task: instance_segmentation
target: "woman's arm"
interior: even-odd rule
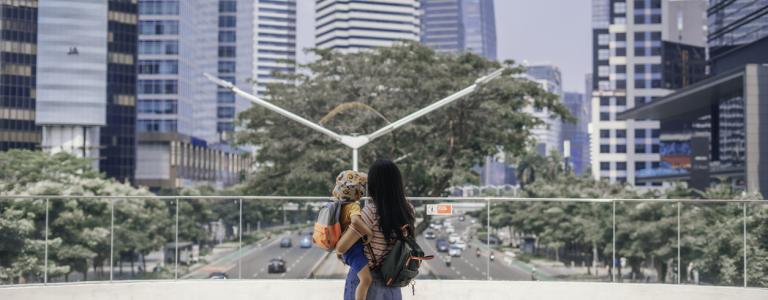
[[[345,231],[337,244],[335,249],[337,253],[344,253],[358,240],[364,236],[370,237],[373,233],[371,229],[367,226],[359,215],[353,215],[351,223],[346,232]]]

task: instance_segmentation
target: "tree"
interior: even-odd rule
[[[320,59],[312,63],[300,66],[303,70],[295,75],[281,75],[292,82],[269,84],[268,96],[271,102],[311,120],[321,120],[332,129],[343,134],[358,134],[369,133],[385,125],[387,121],[398,119],[468,86],[481,76],[486,75],[503,65],[470,53],[458,55],[440,54],[418,43],[405,43],[352,54],[343,54],[327,50],[315,50]],[[500,148],[509,153],[522,153],[531,143],[530,129],[544,123],[532,115],[522,112],[523,108],[530,106],[548,109],[556,117],[570,117],[555,95],[545,92],[537,83],[515,76],[524,71],[522,67],[506,62],[509,68],[502,77],[482,85],[476,92],[455,103],[420,119],[361,149],[362,168],[377,158],[398,159],[405,178],[409,195],[440,196],[458,173],[464,175],[484,157],[498,152]],[[237,137],[241,143],[261,145],[256,158],[260,165],[259,170],[248,178],[247,194],[327,195],[333,183],[331,179],[341,170],[351,168],[350,151],[329,138],[260,107],[254,107],[239,115],[244,130]]]

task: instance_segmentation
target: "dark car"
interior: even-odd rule
[[[211,274],[210,272],[208,279],[228,279],[228,275],[226,273],[222,272],[212,272]]]
[[[292,246],[292,242],[291,238],[287,237],[283,237],[280,242],[280,247],[283,248],[289,248]]]
[[[436,247],[438,252],[448,252],[449,248],[449,244],[447,240],[443,239],[438,239],[436,242]]]
[[[286,272],[286,265],[285,260],[278,258],[274,258],[269,261],[268,268],[268,273],[282,273]]]
[[[426,231],[425,234],[425,238],[428,239],[434,239],[436,238],[436,234],[432,231]]]

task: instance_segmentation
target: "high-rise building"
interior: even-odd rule
[[[135,1],[125,0],[96,1],[90,0],[64,1],[60,0],[47,0],[38,3],[37,23],[37,45],[35,122],[42,128],[42,149],[51,152],[67,152],[78,156],[92,159],[94,168],[104,172],[110,177],[123,181],[132,181],[135,167],[135,81],[137,5]],[[71,14],[72,9],[79,12],[76,17]]]
[[[396,42],[405,40],[418,41],[420,31],[419,0],[392,0],[388,1],[336,0],[315,0],[315,46],[322,49],[332,49],[344,52],[351,52],[378,47],[390,46]]]
[[[0,80],[0,151],[4,151],[17,148],[22,149],[35,149],[40,147],[41,137],[41,132],[35,121],[36,76],[37,26],[38,0],[9,2],[4,0],[0,5],[0,23],[7,24],[0,27]]]
[[[591,161],[593,177],[617,182],[627,182],[637,185],[636,172],[656,167],[660,164],[659,121],[647,119],[617,120],[616,115],[625,110],[642,105],[701,79],[704,75],[705,63],[706,20],[705,15],[707,4],[705,0],[612,0],[608,1],[594,0],[593,5],[593,90],[592,99]],[[657,186],[659,181],[641,184]]]
[[[588,125],[591,120],[590,111],[590,102],[582,93],[568,92],[564,92],[563,103],[568,109],[572,116],[576,118],[575,123],[567,122],[563,122],[562,127],[562,138],[565,143],[569,143],[570,147],[569,152],[563,155],[567,155],[568,161],[572,167],[571,169],[576,174],[581,174],[589,168],[589,148],[590,150],[589,140]]]
[[[764,163],[768,151],[768,79],[768,1],[723,1],[710,1],[708,12],[709,77],[652,102],[626,111],[620,115],[620,119],[639,119],[652,118],[660,121],[660,151],[661,161],[658,166],[638,172],[638,182],[686,182],[690,187],[703,190],[716,183],[728,184],[735,189],[768,194],[768,164]]]
[[[273,77],[273,72],[290,73],[296,72],[295,64],[297,39],[296,40],[297,11],[296,0],[284,0],[280,1],[268,0],[255,1],[256,8],[255,25],[256,30],[254,34],[255,44],[248,45],[240,44],[240,46],[255,52],[255,65],[251,76],[254,80],[255,91],[260,96],[266,96],[267,86],[270,83],[282,82],[285,80]],[[239,0],[245,2],[255,2],[247,1]]]
[[[558,118],[553,118],[551,112],[546,109],[541,108],[530,107],[525,110],[541,120],[544,124],[535,128],[531,129],[531,134],[537,139],[536,152],[543,156],[549,155],[553,150],[562,154],[562,120]],[[532,65],[526,66],[525,76],[529,79],[539,83],[544,90],[559,97],[561,101],[563,97],[562,86],[561,73],[558,67],[550,64],[542,64],[538,65]]]
[[[422,13],[421,20],[421,42],[426,45],[438,51],[454,53],[458,53],[466,51],[478,54],[492,60],[496,60],[497,54],[494,3],[493,0],[421,0]]]

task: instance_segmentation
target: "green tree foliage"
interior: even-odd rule
[[[470,53],[458,55],[439,54],[417,42],[350,54],[345,54],[324,50],[315,50],[320,59],[300,67],[306,71],[290,77],[291,84],[270,84],[268,95],[271,102],[311,120],[323,121],[325,125],[342,134],[366,134],[384,126],[390,120],[396,120],[470,85],[478,78],[487,74],[503,65]],[[567,110],[556,96],[541,89],[538,84],[516,76],[524,70],[508,61],[508,69],[502,77],[481,86],[478,90],[461,100],[422,118],[362,148],[360,153],[361,169],[378,158],[398,159],[406,181],[409,196],[441,195],[454,178],[462,178],[487,155],[498,153],[500,147],[510,153],[522,153],[531,142],[530,129],[543,123],[540,119],[521,111],[524,107],[533,106],[550,110],[555,117],[569,117]],[[261,165],[259,171],[248,179],[247,193],[266,195],[321,195],[329,193],[332,183],[330,179],[341,170],[351,168],[351,151],[327,137],[260,107],[254,107],[240,115],[244,131],[238,136],[241,143],[261,145],[256,159]]]

